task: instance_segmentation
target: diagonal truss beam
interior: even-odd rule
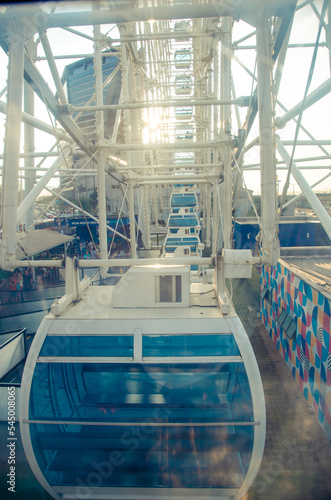
[[[331,240],[331,219],[320,201],[303,175],[300,170],[297,166],[293,160],[292,162],[290,156],[285,148],[279,138],[277,138],[277,144],[276,146],[279,153],[285,162],[288,168],[292,167],[291,168],[291,173],[308,201],[315,212],[316,216],[320,221],[328,236]]]
[[[86,154],[91,155],[95,152],[95,147],[87,139],[83,132],[73,120],[70,115],[62,110],[60,114],[58,107],[58,101],[50,89],[46,82],[33,62],[25,54],[24,59],[24,78],[30,85],[38,96],[47,106],[50,111],[70,136],[82,150],[86,152]],[[7,54],[9,50],[9,46],[0,32],[0,45]]]
[[[276,123],[277,128],[283,128],[286,124],[289,121],[300,113],[302,109],[304,110],[311,106],[328,94],[331,90],[331,77],[322,84],[312,92],[306,97],[305,101],[301,101],[285,114],[275,120],[275,125]]]

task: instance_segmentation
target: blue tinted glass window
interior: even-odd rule
[[[179,238],[175,239],[176,238],[167,238],[166,242],[165,243],[166,249],[168,245],[184,246],[188,246],[194,243],[196,244],[197,246],[199,242],[197,239],[193,239],[192,237],[191,241],[186,241],[191,239],[185,238],[183,240]],[[190,247],[194,249],[195,251],[195,247]]]
[[[249,384],[243,363],[150,363],[146,364],[124,363],[113,364],[99,363],[37,363],[32,383],[30,402],[30,419],[54,421],[77,421],[130,423],[137,424],[145,422],[160,412],[167,415],[168,422],[196,423],[239,422],[251,422],[253,418],[252,400]]]
[[[186,207],[195,206],[197,202],[197,199],[195,194],[183,194],[185,195],[177,194],[173,194],[171,198],[171,206],[174,207],[179,207],[177,206]]]
[[[133,335],[121,335],[104,336],[92,335],[90,336],[47,336],[40,352],[40,356],[64,356],[77,357],[81,356],[114,357],[133,357]]]
[[[240,352],[233,335],[210,335],[207,334],[203,335],[143,335],[143,356],[149,357],[198,356],[239,356]]]
[[[175,110],[175,115],[178,116],[182,116],[186,117],[187,115],[189,116],[193,114],[193,108],[188,106],[183,106],[179,107],[176,107]]]
[[[173,227],[185,227],[196,226],[198,223],[197,218],[193,216],[183,216],[185,217],[179,216],[173,216],[169,218],[168,226]]]
[[[86,426],[30,424],[31,440],[38,464],[47,481],[53,486],[75,485],[78,493],[88,490],[88,486],[113,487],[175,488],[179,486],[185,488],[236,488],[240,487],[247,473],[251,458],[254,438],[254,426],[244,426],[205,427],[197,426],[167,426],[167,416],[163,413],[161,417],[151,418],[150,423],[159,423],[159,425],[134,427],[126,425],[116,427],[106,426]],[[85,490],[78,488],[85,484]]]

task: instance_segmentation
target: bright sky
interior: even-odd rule
[[[287,108],[291,108],[300,101],[303,97],[313,51],[313,48],[289,48],[287,54],[282,81],[278,98]],[[330,116],[331,102],[331,96],[329,95],[304,112],[302,123],[306,126],[312,135],[318,139],[331,139],[331,120]],[[91,53],[92,47],[89,41],[60,29],[48,30],[48,35],[52,48],[58,54]],[[309,5],[297,12],[291,37],[290,43],[315,42],[318,28],[318,18]],[[319,48],[313,80],[310,88],[310,92],[330,77],[329,58],[329,53],[326,47]],[[250,95],[252,88],[252,79],[234,60],[233,65],[233,74],[236,96]],[[253,74],[255,70],[255,50],[238,50],[234,53]],[[36,136],[36,151],[45,151],[53,145],[54,139],[48,134],[37,131]],[[297,146],[295,158],[306,158],[310,156],[323,156],[321,150],[315,146]],[[233,41],[240,39],[246,34],[250,33],[255,29],[243,22],[234,22]],[[246,172],[245,177],[247,186],[256,193],[260,193],[259,180],[259,174],[255,172]],[[277,132],[283,140],[293,140],[295,132],[295,125],[293,121]],[[304,170],[304,175],[311,184],[326,174],[327,170],[312,171]],[[259,162],[259,150],[257,146],[250,150],[245,157],[245,164],[254,164]],[[36,97],[36,115],[47,123],[51,123],[47,112]],[[47,62],[37,62],[40,70],[52,89],[52,80]],[[67,60],[57,60],[58,69],[61,76],[65,65],[74,62],[74,58]],[[257,120],[246,143],[258,136],[258,125]],[[305,162],[297,165],[331,165],[329,160],[321,160],[313,163]],[[331,178],[319,185],[318,190],[331,190]],[[0,76],[0,92],[6,84],[6,71],[1,71]],[[4,115],[0,114],[0,140],[4,138]],[[0,55],[0,64],[3,69],[7,66],[7,57],[1,50]],[[278,173],[281,189],[287,173],[283,170]],[[240,45],[254,45],[256,37],[251,37]],[[235,114],[233,111],[233,133],[237,134],[237,124]],[[240,115],[243,123],[246,113],[246,108],[240,108]],[[291,191],[300,192],[292,178]],[[87,33],[92,35],[92,28],[76,28]],[[277,106],[275,116],[281,116],[284,112]],[[105,34],[112,26],[102,26],[102,30]],[[118,38],[117,29],[108,35]],[[321,42],[325,42],[325,31],[322,30]],[[301,132],[298,139],[307,139],[306,135]],[[38,55],[43,55],[42,49],[39,45]],[[50,159],[43,165],[49,165],[54,160]],[[331,151],[331,146],[325,146],[326,151]],[[321,0],[315,4],[321,9]],[[292,148],[288,148],[290,155]],[[3,102],[6,96],[2,96]]]

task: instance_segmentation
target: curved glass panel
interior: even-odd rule
[[[120,422],[142,423],[153,417],[155,410],[167,411],[167,423],[183,423],[206,424],[226,422],[236,423],[253,421],[252,399],[248,380],[243,363],[154,363],[149,364],[123,363],[37,363],[32,383],[29,413],[31,420],[59,421]]]
[[[207,356],[240,356],[239,349],[232,334],[226,335],[212,335],[204,334],[202,335],[143,335],[143,357],[164,357]]]
[[[177,488],[239,488],[247,473],[251,458],[254,439],[254,428],[251,392],[243,363],[153,363],[148,365],[127,363],[120,364],[80,363],[37,363],[32,383],[30,403],[30,432],[32,446],[39,466],[49,484],[61,486],[75,486],[86,485],[101,486]],[[94,481],[98,472],[98,484]]]
[[[117,427],[105,426],[92,426],[30,424],[31,437],[39,467],[49,483],[55,486],[77,486],[77,492],[82,485],[89,486],[181,488],[239,488],[245,478],[251,457],[254,435],[254,426],[194,427],[172,426],[162,425],[134,427],[127,425]],[[161,422],[166,425],[166,415],[162,415]]]
[[[101,336],[96,335],[82,336],[57,336],[47,336],[40,352],[40,356],[58,356],[83,357],[87,356],[92,357],[133,357],[133,335],[111,335],[113,336],[105,335]]]

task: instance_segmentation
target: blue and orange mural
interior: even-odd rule
[[[331,345],[330,338],[331,310],[331,300],[287,268],[285,263],[279,262],[276,267],[269,267],[263,266],[261,274],[261,318],[271,338],[287,364],[307,401],[313,407],[316,417],[331,442]]]

